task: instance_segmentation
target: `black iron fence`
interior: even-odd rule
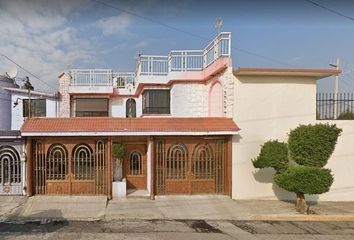
[[[316,119],[321,120],[354,120],[354,93],[317,93],[316,100]]]

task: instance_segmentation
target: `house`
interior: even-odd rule
[[[19,130],[25,120],[28,116],[28,94],[26,90],[19,87],[12,78],[4,74],[0,76],[0,161],[0,195],[21,195],[24,193],[25,181],[25,176],[24,171],[25,167],[24,144]],[[56,116],[56,107],[55,109],[56,98],[55,94],[44,93],[36,91],[32,91],[31,103],[32,109],[31,107],[32,116],[41,117],[45,117]]]
[[[340,74],[340,70],[322,69],[232,68],[231,49],[231,33],[222,32],[202,50],[172,50],[167,56],[139,55],[135,72],[117,72],[110,69],[71,69],[59,75],[59,92],[57,96],[34,94],[57,102],[46,102],[46,118],[34,117],[27,119],[20,129],[26,154],[26,192],[27,196],[38,195],[107,195],[110,199],[117,189],[113,177],[118,168],[123,170],[123,189],[148,196],[178,194],[216,194],[227,195],[234,199],[294,199],[294,195],[277,187],[272,181],[272,169],[255,170],[251,160],[257,156],[263,143],[270,139],[287,140],[287,132],[301,124],[324,122],[335,123],[344,130],[335,151],[328,164],[335,175],[335,181],[330,192],[319,196],[309,196],[309,200],[354,200],[353,148],[349,144],[354,141],[354,126],[350,121],[328,120],[316,120],[319,111],[316,107],[316,82],[321,79]],[[118,143],[124,145],[126,152],[122,162],[112,158],[112,147]],[[9,91],[20,95],[21,90],[13,88]],[[20,125],[12,124],[15,129]]]
[[[105,195],[112,197],[113,174],[116,168],[122,167],[128,192],[138,190],[148,196],[171,194],[221,194],[231,196],[231,185],[232,137],[239,129],[232,119],[234,78],[231,65],[231,33],[221,33],[202,50],[193,50],[171,51],[167,56],[138,55],[136,72],[118,72],[108,69],[72,69],[59,75],[59,89],[58,118],[32,118],[27,120],[21,128],[22,135],[26,138],[27,168],[27,195]],[[121,167],[111,155],[112,144],[122,143],[127,150]]]

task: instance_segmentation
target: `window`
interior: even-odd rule
[[[46,115],[46,100],[44,99],[31,99],[31,117],[45,117]],[[23,117],[29,117],[29,103],[28,105],[29,100],[28,99],[24,99],[23,102]]]
[[[141,175],[143,174],[142,169],[142,163],[141,154],[139,152],[135,151],[133,151],[130,155],[130,165],[129,169],[130,171],[130,175]]]
[[[134,99],[131,98],[126,101],[126,117],[131,117],[135,118],[136,116],[136,103]]]
[[[79,98],[77,99],[76,100],[76,107],[75,116],[78,117],[104,117],[108,116],[108,99],[104,98]]]
[[[143,94],[143,111],[142,109],[143,114],[170,114],[170,90],[145,90]]]

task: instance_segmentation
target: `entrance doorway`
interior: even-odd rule
[[[146,158],[147,152],[147,148],[146,144],[138,144],[132,143],[126,145],[126,154],[124,158],[124,172],[123,174],[126,179],[127,183],[127,188],[130,189],[144,190],[147,189],[147,163]]]

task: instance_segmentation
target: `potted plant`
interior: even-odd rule
[[[114,160],[115,164],[113,178],[114,181],[122,181],[122,170],[123,158],[125,154],[125,146],[121,143],[115,143],[113,144],[112,145],[112,157]]]

